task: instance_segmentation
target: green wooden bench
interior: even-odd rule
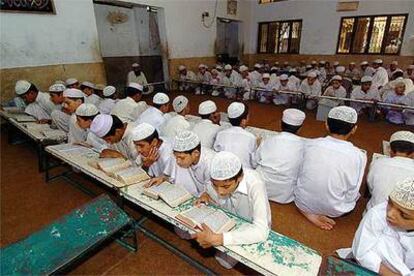
[[[361,266],[354,262],[334,256],[329,256],[327,260],[327,266],[326,275],[332,276],[337,275],[348,275],[365,276],[378,275],[378,274]]]
[[[136,251],[137,247],[136,237],[132,219],[110,199],[108,195],[102,195],[81,207],[74,210],[70,213],[27,237],[0,250],[1,270],[1,275],[26,275],[53,274],[68,269],[70,265],[86,254],[90,252],[103,242],[110,238],[115,238],[119,235],[118,241],[132,250]],[[132,245],[128,243],[126,239],[132,239]]]

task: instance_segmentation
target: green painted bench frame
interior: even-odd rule
[[[378,275],[378,274],[372,271],[361,266],[355,262],[337,257],[335,256],[329,256],[327,259],[327,266],[326,275],[332,276],[337,275],[346,275],[367,276]]]
[[[74,210],[70,213],[23,239],[4,248],[0,249],[1,275],[44,275],[55,274],[68,269],[70,265],[80,260],[80,258],[90,253],[105,241],[111,238],[115,238],[119,237],[117,241],[135,252],[137,249],[137,243],[133,220],[106,195],[101,195],[90,202]],[[132,245],[125,240],[132,239]]]

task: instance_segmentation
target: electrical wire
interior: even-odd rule
[[[205,19],[205,17],[202,18],[202,23],[205,28],[211,28],[215,21],[216,17],[217,8],[218,4],[218,0],[215,0],[215,3],[214,14],[210,23],[208,24],[206,24]]]

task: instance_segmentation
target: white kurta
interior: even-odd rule
[[[255,161],[258,165],[256,170],[262,177],[265,183],[267,189],[267,193],[270,200],[280,203],[291,203],[294,199],[294,187],[297,181],[299,170],[303,160],[304,140],[300,137],[294,134],[287,132],[281,132],[280,134],[269,138],[263,141],[257,150],[255,156]]]
[[[98,106],[97,106],[101,114],[110,114],[113,108],[117,102],[118,101],[110,98],[105,98],[100,102]]]
[[[133,129],[138,126],[137,125],[136,123],[128,123],[125,131],[124,134],[121,139],[118,143],[112,144],[111,143],[110,148],[118,151],[131,161],[135,161],[136,160],[138,156],[138,151],[137,153],[135,145],[133,142],[131,138],[131,136]]]
[[[85,97],[85,103],[87,103],[95,105],[96,107],[99,106],[99,105],[102,100],[102,98],[95,94],[91,94],[91,95]]]
[[[195,73],[191,71],[187,70],[187,71],[186,75],[180,74],[179,76],[179,80],[184,81],[188,81],[195,82],[197,81],[197,77]],[[195,84],[189,83],[179,83],[179,89],[180,91],[189,89],[190,88],[195,87]]]
[[[211,120],[207,119],[203,119],[196,123],[192,131],[197,134],[200,140],[202,146],[207,148],[212,149],[216,138],[217,133],[222,129],[219,125],[213,123]]]
[[[183,168],[178,166],[174,157],[170,159],[170,161],[164,171],[164,175],[168,176],[170,179],[169,181],[186,189],[190,193],[194,196],[198,197],[207,190],[207,185],[211,185],[210,170],[210,163],[213,158],[215,153],[211,150],[205,148],[201,148],[201,154],[200,159],[198,163],[187,168]]]
[[[363,72],[363,76],[368,76],[372,77],[375,73],[375,69],[373,67],[367,66],[367,67]]]
[[[361,265],[373,271],[378,273],[382,262],[389,268],[399,273],[404,276],[413,275],[414,271],[414,232],[410,233],[393,227],[388,224],[386,219],[387,207],[388,202],[384,202],[369,210],[361,222],[356,232],[352,246],[352,251],[354,256]]]
[[[174,139],[177,134],[185,130],[189,130],[191,126],[189,122],[186,120],[184,116],[178,114],[167,120],[163,126],[161,128],[161,135],[166,137],[170,139],[170,140]]]
[[[380,101],[380,95],[378,90],[375,86],[371,86],[369,90],[366,92],[362,91],[360,86],[358,86],[352,91],[351,95],[351,99]],[[372,107],[372,105],[368,104],[359,103],[351,102],[351,107],[352,107],[359,113],[363,108]]]
[[[56,108],[56,107],[50,99],[50,95],[47,93],[41,92],[39,91],[37,96],[34,102],[27,105],[24,112],[36,118],[37,120],[46,119],[48,120],[51,119],[50,115]]]
[[[293,75],[289,77],[289,81],[287,82],[290,82],[294,88],[294,92],[295,91],[299,90],[301,82],[301,80],[295,76]]]
[[[52,123],[57,126],[57,128],[66,132],[67,134],[69,131],[69,124],[71,116],[71,115],[68,114],[60,110],[54,110],[51,114]]]
[[[90,145],[99,152],[110,147],[108,143],[104,140],[101,138],[97,136],[92,132],[88,130],[87,133],[86,143]]]
[[[338,217],[353,210],[359,197],[359,190],[362,180],[367,160],[366,154],[349,142],[326,136],[328,137],[314,139],[307,141],[305,145],[302,165],[294,192],[295,196],[295,203],[298,208],[308,213],[325,215],[331,217]]]
[[[273,103],[276,105],[284,105],[288,103],[291,96],[289,94],[285,94],[275,93],[273,99]],[[280,82],[279,84],[275,86],[275,90],[278,91],[296,91],[296,85],[288,81],[286,85],[282,85]]]
[[[342,86],[341,86],[337,89],[336,90],[333,86],[329,86],[325,91],[323,94],[323,96],[327,96],[339,98],[346,98],[347,93],[346,92],[345,88]],[[319,101],[319,105],[320,104],[332,107],[333,107],[344,104],[343,103],[343,101],[334,100],[330,99],[322,99]]]
[[[239,157],[241,161],[244,168],[252,168],[254,164],[253,159],[257,146],[257,138],[253,134],[238,126],[233,126],[218,132],[216,138],[215,142],[213,146],[214,150],[218,152],[222,151],[226,151],[231,152]]]
[[[208,187],[208,194],[217,202],[220,207],[224,208],[237,215],[250,221],[252,223],[245,224],[241,227],[230,231],[223,234],[223,245],[226,246],[232,245],[251,244],[261,242],[266,240],[271,228],[271,212],[265,185],[258,174],[254,170],[244,169],[244,173],[243,178],[234,192],[229,196],[225,198],[218,196],[211,184]]]
[[[261,90],[262,89],[267,91],[258,91],[257,93],[257,97],[259,100],[259,102],[268,102],[268,100],[270,100],[273,94],[273,90],[275,89],[277,85],[276,83],[269,80],[267,84],[266,84],[262,81],[261,81],[258,86]]]
[[[88,133],[86,129],[82,129],[77,123],[77,118],[75,114],[72,114],[69,121],[68,144],[69,143],[81,143],[86,142],[87,137],[87,133]]]
[[[144,73],[145,72],[141,72],[140,75],[137,76],[134,71],[130,71],[127,76],[127,84],[125,85],[129,86],[127,85],[132,82],[137,83],[141,85],[146,86],[148,85],[148,82]],[[148,86],[148,90],[149,89],[146,93],[145,91],[144,94],[148,94],[153,92],[153,86]]]
[[[149,175],[153,177],[157,177],[162,176],[169,163],[172,161],[175,162],[174,158],[171,144],[165,139],[161,138],[163,142],[159,148],[158,150],[159,156],[158,160],[151,165],[148,170]]]
[[[410,110],[407,109],[403,110],[403,114],[406,126],[407,125],[414,126],[414,110]],[[403,104],[408,105],[406,106],[414,107],[414,91],[413,91],[404,96],[404,97],[402,100]]]
[[[137,123],[147,123],[153,126],[159,132],[157,133],[161,133],[161,127],[166,121],[166,119],[163,112],[156,108],[152,106],[149,106],[139,117],[137,121]]]
[[[372,161],[367,178],[367,183],[371,194],[371,198],[367,204],[367,210],[382,202],[387,201],[388,197],[394,186],[398,182],[406,179],[406,178],[414,176],[414,160],[406,157],[395,157],[391,158],[385,157]]]
[[[387,72],[384,67],[380,67],[376,69],[374,74],[372,78],[372,84],[376,86],[377,87],[381,87],[387,84],[388,82],[388,76]]]
[[[146,110],[148,106],[147,105],[144,101],[136,102],[131,98],[130,97],[126,97],[126,98],[118,101],[113,108],[111,112],[111,114],[116,116],[123,122],[132,122],[136,121],[141,114],[142,113]]]
[[[207,71],[203,74],[200,73],[202,72],[198,72],[197,77],[197,81],[199,82],[206,83],[210,83],[210,82],[212,78],[212,77],[210,72]]]
[[[321,83],[317,80],[311,85],[310,86],[307,79],[304,79],[301,84],[299,88],[299,91],[303,93],[307,96],[320,96],[321,94]],[[313,109],[317,106],[318,100],[319,99],[309,99],[308,101],[307,99],[306,105],[307,109]]]
[[[240,74],[233,70],[230,76],[228,77],[226,74],[222,79],[223,85],[233,87],[240,87],[241,85],[242,79]],[[231,98],[235,96],[237,90],[234,88],[224,88],[225,94],[226,97]]]
[[[250,75],[251,82],[254,87],[257,87],[261,81],[262,79],[262,75],[257,71],[255,70],[251,72]]]

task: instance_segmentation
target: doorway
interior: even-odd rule
[[[217,18],[217,23],[216,54],[219,60],[221,59],[221,62],[235,64],[241,57],[241,38],[242,22],[223,18]]]

